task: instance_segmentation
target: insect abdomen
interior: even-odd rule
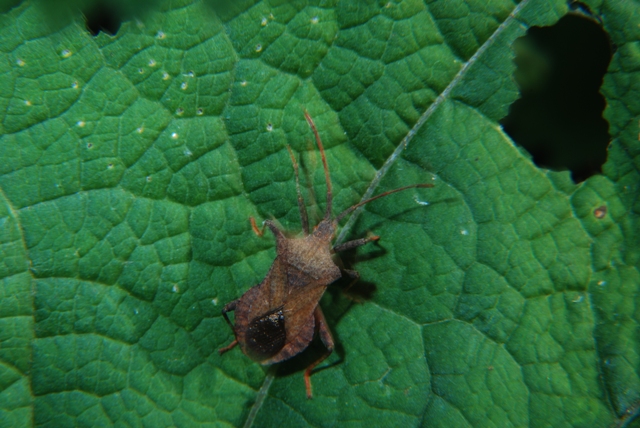
[[[283,311],[283,306],[261,316],[255,318],[249,323],[246,335],[246,349],[251,358],[258,361],[267,359],[277,354],[284,346],[286,342],[285,319]]]

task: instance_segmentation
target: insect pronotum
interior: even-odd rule
[[[305,117],[314,134],[321,155],[327,188],[326,211],[320,223],[310,233],[307,213],[300,190],[298,168],[294,154],[288,146],[295,174],[298,204],[303,232],[303,237],[288,238],[272,221],[266,220],[261,231],[257,226],[254,219],[250,218],[252,229],[260,237],[267,226],[276,237],[277,255],[268,273],[261,283],[251,288],[240,298],[225,305],[221,313],[234,332],[235,341],[218,351],[222,354],[239,344],[242,350],[249,357],[263,365],[268,365],[287,360],[306,349],[317,331],[327,351],[305,369],[304,378],[308,398],[312,398],[310,376],[314,368],[333,352],[334,342],[323,313],[318,303],[328,285],[339,279],[343,272],[355,280],[360,277],[356,271],[341,269],[332,260],[332,254],[364,245],[380,238],[375,236],[353,240],[333,246],[334,234],[340,221],[356,209],[374,200],[408,189],[420,187],[433,187],[433,184],[416,184],[388,191],[349,207],[332,220],[332,189],[329,171],[322,142],[312,119],[305,110]],[[235,311],[235,327],[226,314],[230,311]]]

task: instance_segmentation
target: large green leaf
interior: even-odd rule
[[[640,406],[639,214],[640,150],[637,139],[640,106],[640,5],[626,0],[590,2],[618,47],[603,86],[612,141],[604,173],[575,186],[567,174],[538,170],[497,125],[518,95],[513,79],[511,43],[533,25],[552,25],[566,12],[565,2],[545,0],[503,1],[248,1],[204,3],[173,0],[135,22],[125,23],[114,37],[89,35],[79,13],[54,23],[45,2],[24,2],[0,16],[0,249],[0,426],[7,426],[274,426],[567,426],[604,427],[631,421]],[[373,203],[346,224],[339,238],[360,237],[372,230],[382,240],[359,250],[353,264],[374,294],[357,304],[333,288],[322,301],[338,349],[312,378],[315,398],[306,400],[301,370],[322,352],[319,346],[269,372],[235,349],[221,356],[215,351],[233,338],[220,313],[222,307],[262,279],[275,255],[272,238],[254,236],[247,218],[274,218],[292,232],[300,229],[288,143],[301,156],[303,192],[316,220],[325,204],[323,174],[302,109],[313,115],[327,148],[338,212],[369,194],[416,182],[433,182],[436,188],[408,191]]]

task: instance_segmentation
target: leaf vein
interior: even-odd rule
[[[456,75],[442,92],[420,117],[413,127],[403,139],[376,174],[369,187],[362,197],[361,201],[368,199],[372,196],[375,189],[391,167],[407,147],[417,133],[443,102],[449,99],[452,92],[462,80],[470,69],[495,41],[498,37],[512,22],[520,11],[528,4],[530,0],[524,0],[515,7],[513,11],[509,16],[461,68]],[[349,231],[353,226],[363,208],[358,208],[350,217],[338,236],[335,243],[342,243]]]

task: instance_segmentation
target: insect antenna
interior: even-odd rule
[[[314,134],[321,156],[323,164],[326,182],[327,190],[327,202],[325,214],[324,219],[330,219],[331,215],[332,207],[332,189],[328,166],[323,145],[316,127],[312,119],[307,111],[305,109],[304,114],[306,119]]]
[[[299,181],[299,174],[298,165],[296,159],[290,146],[288,145],[286,146],[293,164],[295,176],[296,184],[297,199],[298,205],[301,221],[303,231],[305,235],[309,235],[309,229],[308,216],[304,200],[301,193]]]
[[[403,187],[388,191],[361,202],[350,207],[338,215],[335,219],[336,224],[347,215],[362,206],[377,199],[387,196],[391,194],[410,189],[415,188],[430,188],[435,186],[433,184],[425,183],[420,184],[416,184]]]

